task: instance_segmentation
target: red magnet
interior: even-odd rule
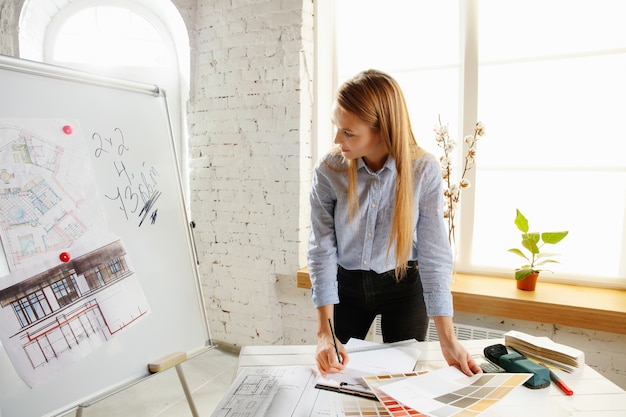
[[[70,259],[70,254],[67,252],[62,252],[59,257],[59,259],[63,262],[68,262]]]
[[[73,130],[71,126],[70,125],[67,125],[63,126],[63,132],[66,134],[72,134]]]

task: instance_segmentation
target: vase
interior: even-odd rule
[[[520,280],[516,280],[517,289],[528,291],[534,291],[535,289],[539,273],[537,273],[533,272],[524,278]]]

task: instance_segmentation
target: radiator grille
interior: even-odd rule
[[[454,323],[454,328],[455,334],[458,340],[472,340],[483,339],[504,338],[504,332],[492,329]],[[382,335],[380,315],[375,318],[372,335],[372,340],[376,342],[382,342]],[[439,340],[434,322],[435,321],[430,320],[426,337],[426,341],[437,341]]]

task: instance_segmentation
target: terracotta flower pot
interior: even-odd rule
[[[538,280],[539,273],[532,273],[525,277],[526,278],[520,280],[516,280],[517,289],[529,291],[534,291],[536,286],[537,278]]]

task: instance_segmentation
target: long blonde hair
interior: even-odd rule
[[[425,152],[417,143],[413,134],[405,98],[398,83],[389,75],[377,70],[370,69],[362,72],[344,83],[337,92],[337,105],[344,110],[353,114],[366,123],[379,134],[390,154],[395,160],[397,173],[394,212],[387,250],[387,255],[395,242],[395,276],[398,281],[405,276],[412,245],[414,212],[413,202],[414,200],[412,162]],[[349,212],[352,219],[358,212],[356,160],[348,160],[348,186]]]

